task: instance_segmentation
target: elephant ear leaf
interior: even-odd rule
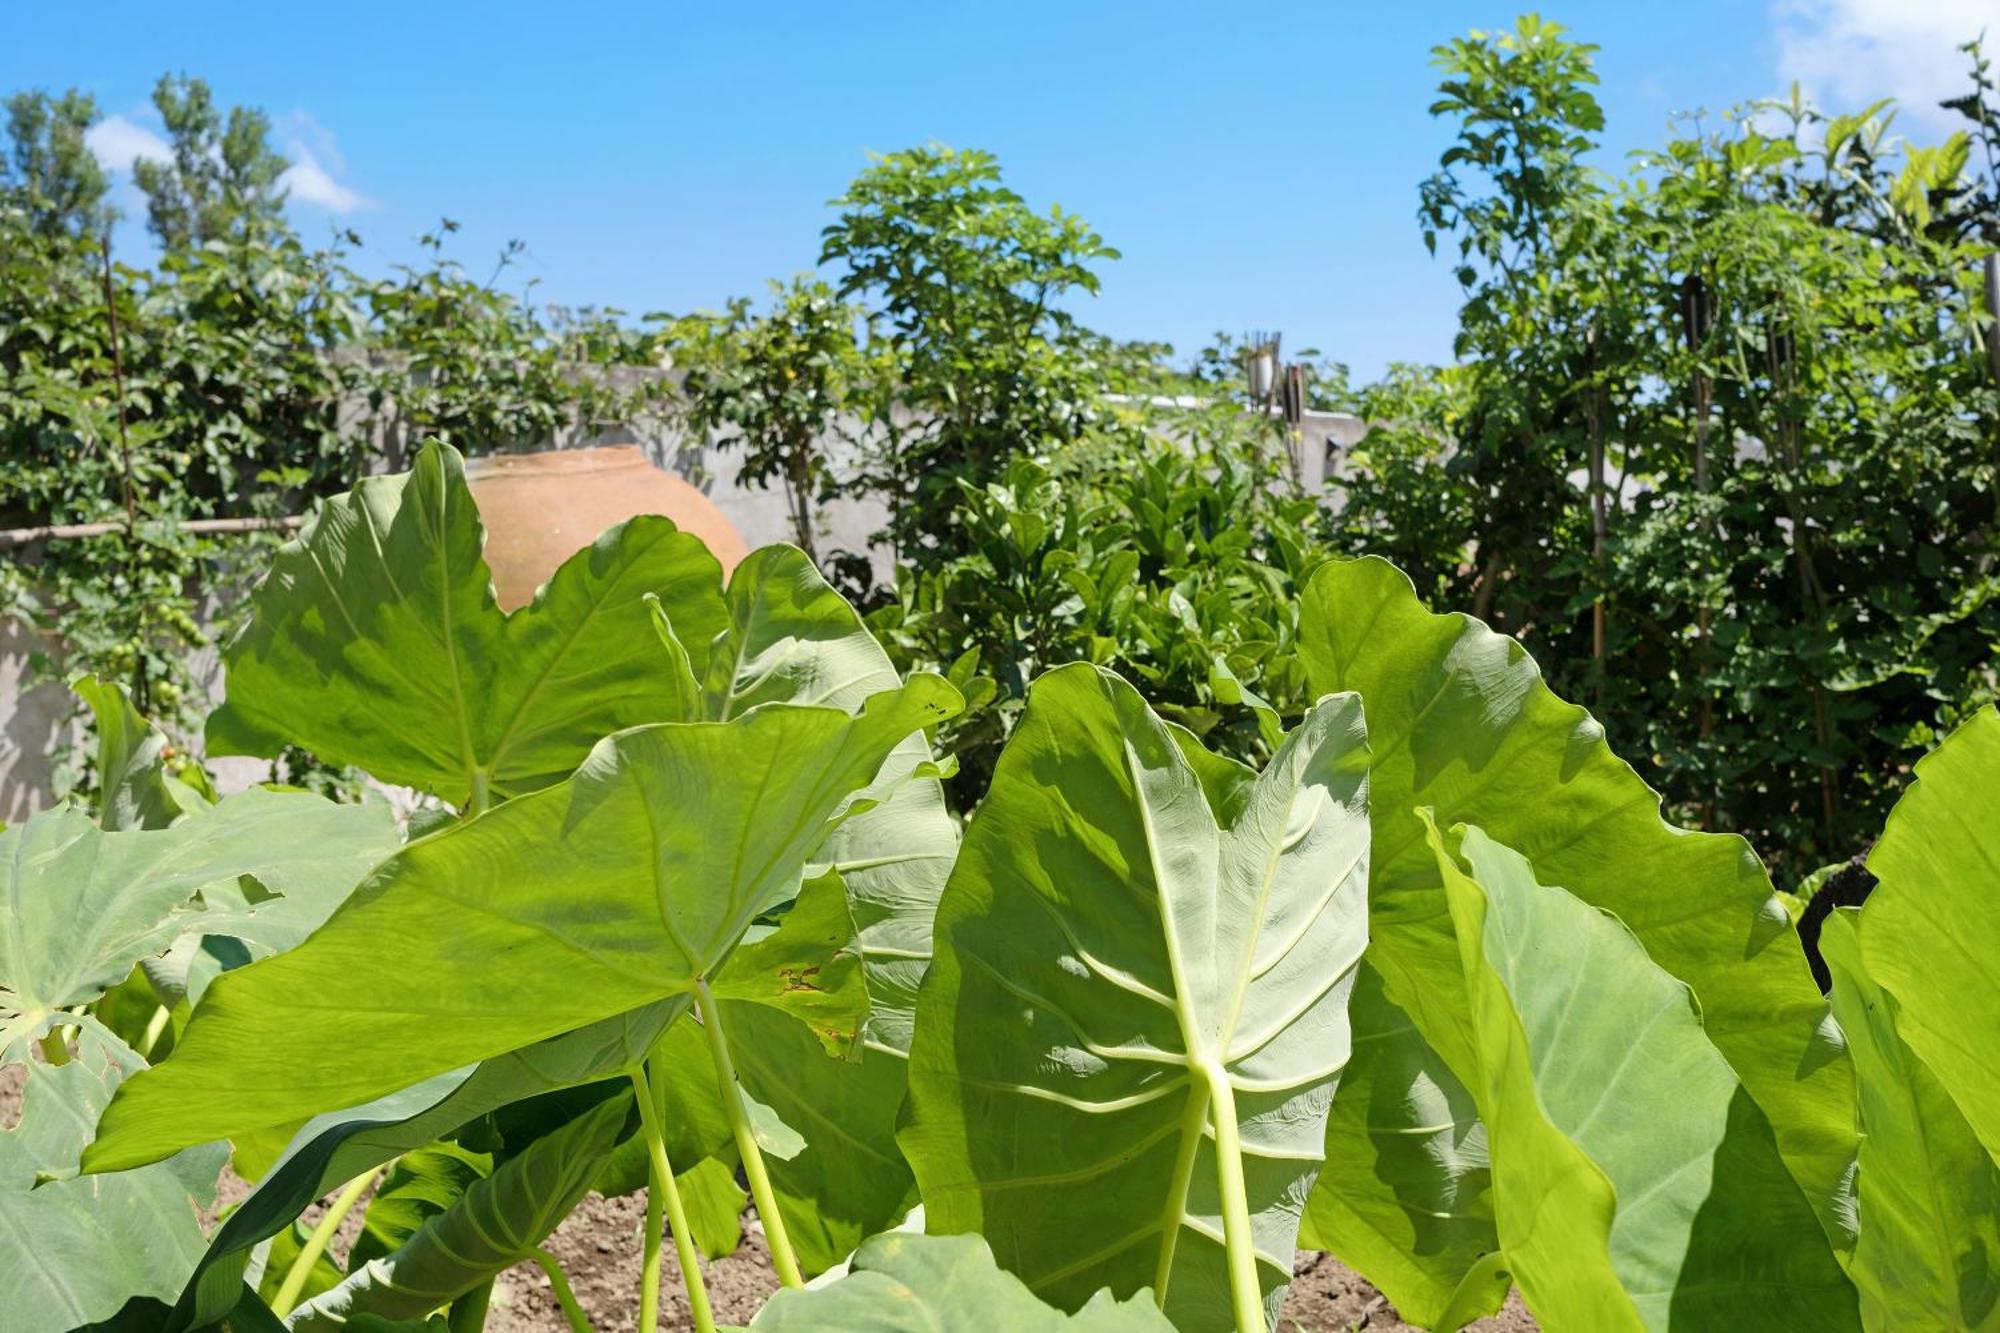
[[[773,930],[738,946],[713,980],[715,997],[731,1004],[761,1006],[790,1016],[808,1027],[828,1055],[844,1060],[859,1058],[859,1045],[868,1010],[868,992],[847,893],[837,872],[829,871],[804,883],[798,897]]]
[[[1857,1064],[1862,1134],[1858,1160],[1857,1197],[1862,1222],[1850,1271],[1860,1293],[1864,1326],[1872,1333],[1917,1328],[1973,1330],[2000,1327],[2000,1172],[1941,1083],[1899,1036],[1897,1001],[1875,983],[1864,967],[1855,909],[1839,909],[1826,919],[1819,944],[1833,981],[1831,1002]]]
[[[206,888],[249,875],[268,893],[319,903],[344,895],[396,844],[392,820],[385,806],[339,806],[310,795],[253,789],[164,828],[104,833],[82,812],[63,806],[36,813],[27,823],[0,831],[0,1061],[25,1059],[27,1045],[53,1028],[77,1022],[66,1010],[89,1003],[129,976],[135,964],[167,949],[182,933],[213,923],[243,926],[231,913],[215,913],[197,896]]]
[[[166,770],[168,738],[138,712],[121,686],[84,674],[71,683],[71,689],[91,709],[96,737],[95,776],[99,793],[98,824],[107,831],[165,828],[182,817],[205,808],[211,797]]]
[[[392,1253],[412,1238],[429,1219],[449,1209],[479,1181],[491,1174],[493,1166],[490,1154],[474,1152],[450,1141],[440,1141],[402,1155],[371,1198],[347,1262],[353,1268]]]
[[[1366,940],[1367,756],[1358,701],[1349,695],[1321,700],[1248,786],[1189,765],[1178,739],[1123,679],[1086,664],[1052,670],[1037,682],[970,829],[939,909],[937,955],[920,995],[902,1144],[917,1173],[932,1231],[983,1233],[1001,1263],[1047,1301],[1075,1310],[1101,1287],[1123,1296],[1151,1287],[1175,1325],[1187,1331],[1267,1327],[1290,1277],[1299,1205],[1317,1169],[1333,1087],[1349,1055],[1346,998]],[[1223,795],[1232,819],[1219,819],[1211,792]]]
[[[419,1148],[492,1111],[545,1094],[600,1080],[636,1065],[683,1006],[662,1002],[469,1067],[450,1071],[362,1105],[316,1115],[298,1130],[250,1195],[222,1222],[162,1333],[180,1333],[209,1326],[236,1311],[236,1325],[255,1312],[254,1297],[245,1300],[244,1274],[257,1243],[282,1232],[306,1207],[340,1185],[408,1151]]]
[[[723,626],[720,567],[699,540],[660,517],[641,517],[611,529],[563,565],[529,605],[509,615],[499,609],[482,552],[485,535],[455,451],[435,443],[425,447],[408,474],[365,479],[346,495],[330,499],[296,539],[286,543],[251,598],[251,619],[224,652],[228,698],[208,721],[209,753],[269,756],[291,743],[329,760],[361,767],[383,782],[417,787],[462,808],[537,790],[568,776],[600,737],[623,728],[676,717],[674,681],[663,667],[645,596],[652,593],[667,606],[684,641],[702,652]]]
[[[0,1233],[10,1238],[0,1248],[0,1307],[9,1333],[58,1333],[113,1320],[130,1302],[171,1302],[202,1254],[204,1242],[196,1208],[211,1205],[226,1152],[220,1145],[198,1146],[168,1161],[106,1179],[77,1179],[74,1173],[92,1127],[120,1080],[144,1062],[108,1032],[90,1026],[77,1033],[75,1056],[59,1067],[36,1062],[29,1067],[19,1127],[0,1133]]]
[[[1663,821],[1658,796],[1606,745],[1602,729],[1584,710],[1555,696],[1521,645],[1468,617],[1426,611],[1407,577],[1383,559],[1331,561],[1314,572],[1299,605],[1298,660],[1315,691],[1353,690],[1362,696],[1376,760],[1370,774],[1373,839],[1369,960],[1384,984],[1358,992],[1356,1025],[1414,1041],[1411,1019],[1433,1049],[1367,1062],[1344,1078],[1326,1163],[1309,1206],[1313,1234],[1379,1284],[1407,1318],[1433,1324],[1468,1276],[1466,1263],[1498,1243],[1483,1231],[1492,1206],[1477,1161],[1477,1129],[1439,1107],[1423,1071],[1462,1059],[1464,984],[1435,860],[1415,811],[1433,807],[1440,825],[1473,824],[1530,859],[1537,871],[1585,902],[1616,914],[1658,965],[1692,988],[1714,1044],[1777,1130],[1784,1158],[1836,1248],[1853,1244],[1846,1178],[1854,1156],[1852,1073],[1782,904],[1749,846],[1739,837],[1688,832]],[[1483,1303],[1496,1307],[1505,1289],[1489,1282]],[[1420,1139],[1437,1169],[1406,1149]],[[1409,1076],[1407,1086],[1372,1083]]]
[[[532,1143],[497,1167],[491,1176],[474,1181],[454,1203],[431,1216],[394,1253],[365,1263],[338,1285],[292,1312],[287,1323],[293,1333],[331,1333],[363,1314],[386,1319],[418,1319],[527,1258],[584,1196],[601,1162],[620,1137],[633,1106],[630,1093],[617,1095]]]
[[[722,1000],[736,1071],[745,1094],[776,1118],[807,1131],[802,1149],[768,1163],[777,1204],[801,1266],[811,1274],[841,1261],[864,1237],[894,1225],[915,1199],[914,1181],[895,1140],[918,984],[930,959],[932,920],[958,844],[957,825],[945,805],[926,736],[914,733],[891,754],[879,780],[855,798],[858,811],[836,829],[805,873],[834,876],[845,891],[868,1000],[860,1039],[829,1060],[826,1026],[768,1006]],[[875,691],[896,688],[896,670],[857,613],[795,548],[776,546],[754,552],[735,570],[727,590],[728,628],[710,655],[704,706],[715,719],[768,703],[815,703],[852,712]],[[713,1099],[717,1089],[703,1062],[654,1064],[658,1081],[684,1083],[683,1100]],[[663,632],[670,663],[686,656],[670,623]],[[831,999],[795,989],[789,1001]]]
[[[1705,1033],[1687,987],[1658,966],[1619,920],[1557,887],[1540,885],[1526,859],[1473,828],[1460,826],[1456,851],[1432,824],[1426,834],[1445,889],[1461,963],[1466,1009],[1464,1032],[1445,1038],[1471,1061],[1463,1070],[1489,1134],[1499,1249],[1489,1266],[1513,1273],[1531,1309],[1549,1326],[1608,1330],[1854,1328],[1855,1296],[1801,1189],[1785,1169],[1770,1126]],[[1439,1322],[1453,1328],[1473,1312],[1458,1310]]]
[[[300,947],[224,975],[212,986],[170,1059],[133,1081],[112,1104],[87,1160],[94,1171],[139,1164],[191,1144],[294,1125],[327,1106],[356,1105],[421,1080],[664,1000],[684,999],[719,968],[756,919],[795,896],[804,866],[853,792],[869,783],[901,739],[950,713],[957,696],[940,678],[922,675],[850,716],[830,709],[768,706],[726,724],[660,724],[607,737],[573,778],[404,847]]]
[[[1142,1295],[1121,1301],[1101,1291],[1073,1315],[1043,1303],[1016,1277],[999,1269],[985,1241],[977,1236],[925,1236],[897,1232],[872,1237],[855,1253],[849,1274],[819,1289],[778,1291],[750,1323],[751,1333],[816,1333],[833,1328],[855,1333],[927,1333],[940,1329],[1002,1328],[1012,1333],[1172,1333],[1174,1326]]]
[[[2000,1033],[2000,821],[1994,818],[1996,792],[2000,792],[2000,711],[1990,705],[1979,710],[1914,767],[1914,782],[1894,807],[1868,863],[1880,881],[1863,910],[1862,955],[1866,970],[1896,1000],[1898,1031],[1951,1096],[1990,1155],[2000,1161],[2000,1063],[1994,1060],[1994,1034]]]

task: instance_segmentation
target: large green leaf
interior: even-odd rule
[[[1863,1321],[1871,1333],[1920,1328],[1953,1331],[2000,1329],[2000,1173],[1939,1081],[1900,1037],[1897,1002],[1874,982],[1863,966],[1854,908],[1834,911],[1824,924],[1819,945],[1833,980],[1832,1007],[1846,1034],[1859,1076],[1862,1131],[1857,1185],[1860,1225],[1850,1272],[1861,1294]]]
[[[626,727],[671,718],[673,694],[643,598],[650,592],[681,608],[682,632],[700,666],[723,622],[694,623],[710,600],[694,594],[720,586],[720,567],[699,540],[662,518],[642,517],[612,529],[565,563],[527,606],[509,615],[499,609],[482,552],[484,534],[455,450],[433,443],[421,451],[410,473],[365,479],[346,495],[329,500],[298,538],[284,546],[251,598],[251,618],[225,652],[228,698],[207,724],[210,753],[271,755],[285,744],[298,744],[329,760],[361,766],[379,780],[431,791],[457,806],[538,790],[569,775],[598,738]]]
[[[1173,1326],[1144,1298],[1121,1300],[1101,1291],[1073,1315],[1044,1304],[1017,1278],[999,1269],[985,1241],[976,1236],[926,1236],[895,1233],[877,1236],[859,1247],[850,1274],[818,1290],[777,1292],[749,1325],[759,1333],[819,1333],[834,1328],[849,1333],[934,1333],[938,1330],[1004,1329],[1011,1333],[1172,1333]]]
[[[1423,609],[1408,579],[1387,562],[1372,558],[1324,565],[1309,583],[1300,608],[1299,652],[1315,691],[1355,690],[1364,701],[1375,759],[1370,775],[1373,834],[1369,960],[1382,972],[1385,1000],[1407,1011],[1428,1010],[1423,1026],[1438,1056],[1455,1069],[1464,1060],[1463,985],[1438,872],[1415,811],[1432,806],[1440,824],[1477,824],[1584,901],[1616,913],[1659,965],[1693,989],[1711,1038],[1777,1131],[1785,1160],[1836,1245],[1851,1244],[1845,1190],[1855,1145],[1851,1070],[1781,902],[1754,855],[1740,837],[1689,833],[1661,820],[1658,797],[1607,747],[1599,724],[1549,691],[1521,645],[1462,615],[1434,615]],[[1450,1165],[1428,1188],[1407,1179],[1408,1156],[1387,1150],[1395,1134],[1430,1135],[1435,1103],[1421,1083],[1377,1087],[1350,1071],[1341,1094],[1369,1104],[1370,1134],[1333,1140],[1312,1208],[1317,1236],[1379,1283],[1407,1317],[1433,1321],[1450,1301],[1479,1223],[1474,1207],[1453,1239],[1388,1271],[1369,1261],[1382,1247],[1359,1220],[1410,1204],[1409,1231],[1426,1231],[1420,1200],[1451,1194]],[[1372,1077],[1421,1077],[1422,1061],[1399,1060],[1365,1071]],[[1356,1015],[1370,1030],[1396,1030],[1389,1014]]]
[[[473,1151],[453,1142],[439,1141],[410,1151],[399,1157],[376,1189],[363,1214],[362,1227],[348,1255],[350,1268],[387,1256],[412,1238],[430,1218],[442,1213],[462,1198],[470,1187],[493,1172],[492,1154]]]
[[[632,1097],[628,1094],[613,1097],[533,1143],[472,1185],[453,1204],[425,1220],[415,1234],[388,1256],[368,1261],[337,1286],[290,1313],[286,1322],[293,1333],[331,1333],[361,1314],[391,1319],[418,1319],[529,1257],[584,1195],[601,1161],[617,1141],[632,1110]]]
[[[387,806],[341,806],[310,795],[252,789],[163,829],[105,833],[73,807],[58,807],[35,814],[26,824],[0,831],[0,1048],[0,1059],[22,1059],[29,1043],[53,1027],[74,1022],[64,1010],[89,1003],[127,977],[137,962],[164,950],[184,933],[223,919],[196,896],[206,887],[249,874],[268,893],[323,905],[344,895],[397,844]],[[246,927],[242,917],[228,913],[232,929]]]
[[[956,694],[938,677],[920,676],[896,692],[877,695],[856,717],[825,708],[765,706],[725,724],[665,724],[622,732],[602,742],[573,778],[417,841],[387,862],[303,946],[226,975],[214,984],[170,1059],[121,1090],[87,1159],[94,1171],[140,1164],[194,1143],[295,1124],[325,1107],[357,1104],[451,1069],[692,990],[698,979],[713,975],[757,917],[795,895],[805,861],[899,742],[953,709]]]
[[[1505,1302],[1511,1283],[1508,1274],[1480,1261],[1497,1249],[1486,1132],[1471,1094],[1402,1010],[1384,1000],[1380,974],[1363,959],[1350,1006],[1354,1050],[1329,1113],[1326,1160],[1358,1176],[1345,1188],[1316,1187],[1301,1223],[1300,1246],[1334,1251],[1386,1291],[1397,1291],[1398,1312],[1427,1326],[1439,1325],[1448,1309],[1475,1315],[1493,1313]]]
[[[107,831],[163,828],[207,805],[201,793],[166,771],[167,736],[141,716],[122,687],[86,674],[71,682],[71,689],[91,708],[97,743],[94,774],[98,785],[98,823]]]
[[[1005,1266],[1052,1303],[1075,1309],[1100,1287],[1124,1295],[1152,1286],[1182,1330],[1231,1328],[1259,1304],[1270,1318],[1289,1279],[1300,1203],[1319,1164],[1328,1103],[1349,1050],[1345,1000],[1366,938],[1366,751],[1357,699],[1322,700],[1259,777],[1209,756],[1196,768],[1132,687],[1096,667],[1075,664],[1039,679],[967,837],[938,913],[938,952],[920,995],[903,1145],[917,1173],[932,1231],[980,1231]]]
[[[1618,919],[1559,888],[1541,885],[1528,861],[1473,827],[1454,829],[1458,860],[1435,828],[1426,830],[1455,931],[1466,1009],[1463,1017],[1472,1091],[1489,1134],[1500,1264],[1518,1281],[1531,1309],[1550,1327],[1600,1330],[1857,1328],[1856,1295],[1779,1155],[1769,1124],[1705,1033],[1687,987],[1656,965]]]
[[[113,1318],[130,1300],[171,1301],[201,1255],[204,1243],[195,1207],[210,1204],[226,1153],[218,1146],[196,1148],[145,1169],[106,1178],[72,1176],[92,1129],[118,1082],[144,1062],[107,1033],[89,1028],[78,1034],[76,1056],[62,1066],[30,1065],[19,1128],[0,1134],[0,1325],[10,1333],[60,1333]]]
[[[913,734],[893,753],[870,797],[873,806],[838,828],[807,873],[835,872],[848,894],[868,991],[867,1022],[857,1060],[818,1059],[814,1035],[783,1014],[724,999],[720,1009],[744,1091],[806,1134],[803,1151],[767,1163],[787,1229],[803,1269],[816,1273],[845,1257],[863,1237],[894,1224],[914,1200],[914,1182],[894,1139],[916,992],[931,953],[931,921],[957,846],[957,829],[935,778],[906,776],[932,760],[926,737]],[[729,628],[710,648],[706,681],[688,715],[722,720],[763,702],[813,703],[853,711],[874,693],[898,685],[896,670],[854,610],[797,549],[774,545],[754,552],[733,572],[722,610],[694,618],[697,626],[721,617]],[[656,1078],[687,1085],[676,1093],[683,1102],[717,1097],[714,1077],[700,1060],[656,1062]],[[679,642],[686,604],[661,601],[670,660],[691,656]]]
[[[1864,910],[1862,949],[1867,972],[1896,998],[1898,1031],[1953,1098],[1990,1155],[2000,1161],[2000,989],[2000,821],[1995,818],[1996,795],[2000,793],[2000,711],[1990,706],[1981,709],[1915,767],[1915,781],[1894,807],[1868,864],[1881,881]]]
[[[688,1006],[685,997],[677,997],[463,1069],[450,1071],[361,1106],[320,1114],[302,1126],[256,1188],[223,1222],[180,1298],[165,1333],[202,1328],[224,1317],[238,1304],[250,1251],[261,1241],[280,1232],[311,1203],[341,1184],[406,1152],[454,1132],[480,1116],[525,1099],[600,1079],[638,1064],[664,1029]]]

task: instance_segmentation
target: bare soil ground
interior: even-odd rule
[[[562,1264],[580,1304],[601,1333],[622,1333],[637,1326],[644,1194],[613,1199],[590,1194],[544,1245]],[[1415,1333],[1361,1276],[1327,1254],[1301,1252],[1280,1322],[1283,1333]],[[707,1285],[718,1323],[746,1324],[776,1286],[763,1237],[753,1215],[747,1217],[743,1244],[735,1254],[704,1266]],[[496,1282],[486,1327],[490,1333],[561,1333],[568,1328],[545,1275],[537,1265],[528,1262],[507,1272]],[[685,1333],[693,1328],[675,1254],[669,1243],[663,1261],[661,1329]],[[1480,1333],[1531,1333],[1539,1327],[1522,1306],[1517,1291],[1500,1314],[1469,1326]],[[25,1070],[22,1066],[0,1066],[0,1132],[17,1125]],[[362,1208],[355,1208],[331,1248],[342,1260],[358,1231]],[[248,1187],[225,1170],[217,1205],[224,1207],[243,1198]],[[325,1201],[307,1212],[309,1222]]]
[[[636,1326],[643,1196],[612,1200],[590,1195],[545,1244],[566,1270],[579,1302],[602,1333],[621,1333]],[[1366,1280],[1329,1255],[1301,1251],[1279,1326],[1283,1333],[1416,1333]],[[746,1322],[776,1287],[763,1237],[751,1218],[740,1250],[704,1268],[718,1322]],[[540,1333],[567,1328],[548,1283],[538,1267],[529,1264],[506,1273],[497,1285],[487,1325],[488,1333]],[[692,1328],[676,1260],[669,1246],[664,1258],[662,1328],[681,1333]],[[1500,1314],[1469,1326],[1480,1333],[1530,1333],[1538,1327],[1514,1295]]]

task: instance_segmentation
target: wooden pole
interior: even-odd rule
[[[0,550],[40,542],[79,539],[126,532],[128,528],[127,522],[97,522],[77,524],[39,526],[0,530]],[[221,534],[260,531],[288,531],[297,529],[304,521],[302,515],[270,518],[235,518],[182,520],[171,525],[181,531],[199,534]]]

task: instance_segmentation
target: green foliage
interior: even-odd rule
[[[63,1333],[126,1313],[141,1319],[173,1299],[203,1245],[195,1208],[211,1204],[225,1151],[215,1145],[197,1147],[161,1163],[110,1179],[76,1178],[77,1161],[96,1119],[122,1079],[145,1063],[111,1034],[88,1028],[78,1036],[75,1056],[59,1067],[38,1063],[29,1070],[19,1127],[0,1134],[0,1227],[9,1239],[0,1246],[0,1289],[6,1293],[6,1327],[13,1333]]]
[[[617,1097],[601,1103],[540,1138],[485,1177],[473,1180],[450,1205],[429,1217],[391,1255],[358,1264],[342,1282],[289,1314],[286,1326],[301,1333],[324,1333],[345,1327],[357,1316],[372,1315],[387,1319],[419,1319],[529,1257],[585,1194],[596,1168],[615,1143],[632,1108],[629,1097]]]
[[[1898,1000],[1897,1031],[1951,1092],[1971,1128],[1990,1153],[2000,1160],[2000,1072],[1980,1054],[2000,1021],[2000,931],[1993,909],[1993,870],[2000,861],[2000,831],[1978,812],[1990,804],[2000,769],[2000,711],[1990,706],[1981,709],[1915,767],[1915,780],[1896,805],[1868,864],[1881,882],[1861,916],[1862,957],[1869,974]]]
[[[187,251],[230,236],[282,230],[281,213],[286,193],[279,182],[290,163],[269,145],[270,120],[261,110],[237,106],[222,114],[205,80],[164,74],[156,85],[151,100],[165,128],[171,153],[169,161],[136,158],[132,165],[134,181],[147,198],[149,228],[167,251]]]
[[[2000,1164],[1989,1051],[1995,1034],[1993,893],[1996,858],[1988,810],[2000,772],[2000,711],[1981,708],[1916,767],[1915,780],[1898,801],[1868,863],[1882,881],[1863,908],[1836,910],[1826,922],[1821,943],[1833,980],[1832,1004],[1855,1058],[1860,1136],[1855,1191],[1860,1227],[1851,1267],[1869,1333],[1911,1327],[1969,1330],[2000,1329],[2000,1283],[1995,1236],[2000,1233]]]
[[[99,117],[95,97],[72,88],[59,98],[42,91],[23,91],[6,98],[9,151],[0,157],[0,228],[10,231],[20,228],[42,239],[93,239],[103,235],[113,216],[104,199],[109,189],[105,171],[85,142],[85,133]]]
[[[255,879],[259,898],[317,904],[322,917],[394,843],[393,831],[385,807],[335,806],[310,795],[252,790],[163,829],[104,833],[81,811],[59,805],[0,833],[0,1001],[0,1060],[26,1060],[28,1044],[91,1019],[75,1012],[123,981],[140,960],[164,952],[184,935],[257,936],[265,914],[223,890],[240,875]]]
[[[944,733],[961,766],[952,790],[963,809],[976,805],[1036,673],[1075,660],[1111,667],[1140,683],[1161,713],[1224,753],[1254,764],[1270,756],[1277,740],[1279,714],[1294,716],[1312,702],[1293,652],[1297,591],[1327,552],[1318,536],[1323,520],[1316,503],[1286,490],[1266,439],[1253,425],[1249,440],[1233,434],[1243,420],[1225,406],[1203,425],[1215,432],[1193,450],[1143,438],[1074,449],[1053,467],[1018,459],[999,481],[963,488],[955,520],[964,554],[903,570],[896,603],[870,618],[908,665],[943,670],[968,694],[968,713]]]
[[[1661,820],[1658,798],[1606,744],[1602,729],[1584,710],[1554,695],[1521,645],[1462,615],[1434,615],[1423,609],[1407,579],[1383,561],[1371,559],[1327,564],[1308,586],[1300,614],[1300,652],[1314,690],[1356,692],[1363,700],[1373,752],[1370,966],[1381,973],[1383,988],[1357,987],[1357,1003],[1379,999],[1410,1015],[1442,1064],[1465,1083],[1465,981],[1436,865],[1416,810],[1431,807],[1439,825],[1472,824],[1531,860],[1538,874],[1623,921],[1658,965],[1692,989],[1713,1040],[1761,1113],[1777,1129],[1779,1149],[1833,1244],[1845,1250],[1844,1178],[1854,1152],[1850,1068],[1826,1030],[1825,1007],[1810,980],[1796,935],[1761,866],[1739,837],[1688,833]],[[1347,1111],[1375,1110],[1366,1135],[1329,1131],[1329,1164],[1309,1209],[1319,1239],[1352,1259],[1377,1242],[1351,1228],[1411,1195],[1409,1182],[1378,1169],[1415,1166],[1420,1194],[1435,1169],[1370,1143],[1408,1131],[1441,1141],[1437,1161],[1455,1169],[1485,1166],[1461,1150],[1470,1125],[1413,1117],[1436,1106],[1409,1086],[1363,1087],[1349,1071]],[[1435,1267],[1409,1292],[1391,1288],[1391,1299],[1425,1319],[1441,1309],[1463,1274]],[[1379,1074],[1433,1081],[1438,1061],[1414,1057],[1381,1064]],[[1400,1030],[1392,1015],[1368,1015],[1372,1030]],[[1358,1158],[1334,1160],[1336,1145]]]
[[[799,276],[786,286],[774,282],[772,308],[764,315],[751,315],[748,299],[734,300],[723,317],[684,317],[670,331],[677,366],[686,371],[682,383],[689,426],[720,448],[741,449],[737,483],[768,489],[774,479],[782,485],[796,544],[810,556],[815,555],[818,508],[848,489],[827,454],[834,443],[858,444],[868,422],[889,418],[894,368],[883,364],[884,351],[871,337],[867,346],[856,336],[864,312],[840,299],[826,282]]]
[[[1737,109],[1716,128],[1693,120],[1615,180],[1581,165],[1602,129],[1590,48],[1532,16],[1507,33],[1473,35],[1437,49],[1443,80],[1433,110],[1460,130],[1420,197],[1426,239],[1454,238],[1464,295],[1454,369],[1397,373],[1362,396],[1376,429],[1346,463],[1338,515],[1344,547],[1394,558],[1438,602],[1462,607],[1531,643],[1562,690],[1591,704],[1621,750],[1647,759],[1678,818],[1750,835],[1787,879],[1854,852],[1881,822],[1904,767],[1994,690],[1996,494],[2000,400],[1988,368],[1975,271],[2000,238],[1995,212],[2000,144],[1992,85],[1975,42],[1973,90],[1951,103],[1968,127],[1939,145],[1897,145],[1884,104],[1832,117],[1799,100]]]
[[[421,452],[411,473],[363,480],[350,494],[327,501],[297,541],[284,547],[250,599],[251,619],[224,654],[230,697],[208,720],[210,753],[275,756],[289,744],[470,808],[544,787],[568,775],[599,736],[672,715],[672,682],[662,672],[645,597],[666,598],[705,670],[710,642],[725,629],[720,602],[699,595],[721,572],[703,544],[663,519],[641,517],[564,563],[533,603],[510,614],[500,611],[482,552],[485,536],[454,449],[434,444]]]
[[[880,156],[833,204],[844,211],[824,232],[820,262],[845,265],[840,296],[872,295],[896,362],[898,400],[908,416],[879,422],[888,432],[858,484],[888,501],[891,516],[884,535],[910,561],[957,553],[950,520],[963,481],[977,485],[998,477],[1013,458],[1046,453],[1082,436],[1091,421],[1100,383],[1074,319],[1059,303],[1067,294],[1097,291],[1096,262],[1119,257],[1082,219],[1057,207],[1043,216],[1002,183],[999,163],[991,153],[933,145]]]
[[[136,704],[184,745],[199,714],[190,651],[207,641],[198,623],[214,599],[224,605],[216,637],[228,638],[238,581],[276,541],[260,533],[196,536],[179,528],[186,519],[267,519],[296,514],[368,472],[383,454],[412,456],[429,439],[488,450],[645,424],[668,393],[656,337],[623,327],[613,312],[543,313],[465,272],[441,250],[450,222],[425,239],[432,259],[378,280],[353,271],[344,248],[310,250],[286,225],[262,113],[237,107],[224,114],[200,80],[167,79],[157,93],[174,141],[174,161],[142,165],[164,251],[150,271],[110,262],[102,248],[104,177],[81,138],[98,113],[89,96],[22,93],[9,100],[9,145],[0,182],[0,525],[112,523],[119,532],[48,543],[0,565],[0,613],[23,620],[51,646],[36,668],[54,679],[87,672],[126,684]],[[59,793],[79,781],[74,763],[57,783]]]
[[[1896,1001],[1871,978],[1860,958],[1856,909],[1838,909],[1827,920],[1820,944],[1834,979],[1830,999],[1855,1059],[1863,1134],[1857,1161],[1857,1196],[1864,1220],[1850,1270],[1860,1294],[1864,1327],[1876,1331],[1919,1326],[1967,1330],[2000,1327],[2000,1169],[1979,1142],[1944,1086],[1901,1037]]]

